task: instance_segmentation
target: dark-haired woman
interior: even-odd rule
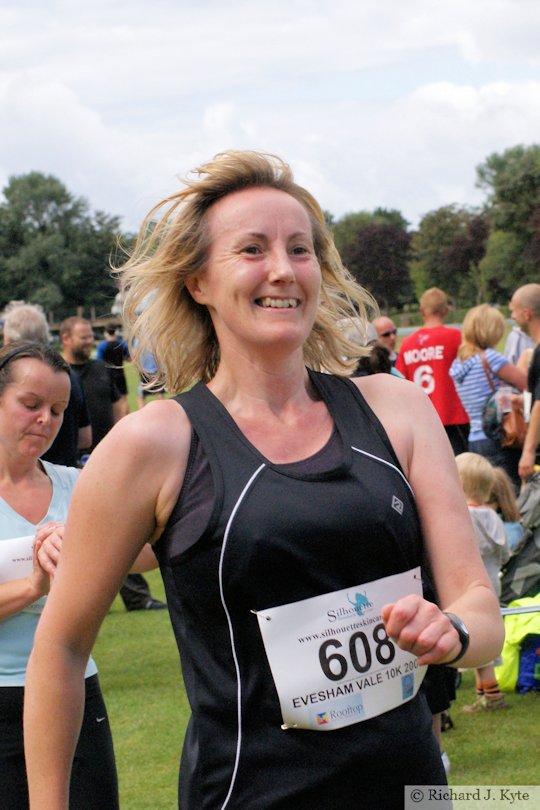
[[[33,343],[12,343],[0,351],[0,805],[3,810],[23,810],[29,806],[23,739],[23,701],[27,664],[41,612],[51,584],[48,571],[54,572],[61,550],[61,535],[71,496],[79,471],[40,460],[59,430],[70,393],[69,368],[61,356],[49,348]],[[76,810],[101,810],[118,808],[116,771],[108,718],[100,691],[95,662],[90,658],[85,669],[83,720],[71,776],[71,809]]]

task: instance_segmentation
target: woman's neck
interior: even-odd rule
[[[298,369],[291,369],[290,373],[273,374],[266,369],[253,370],[247,378],[240,378],[221,369],[207,386],[220,401],[243,434],[258,451],[273,463],[289,463],[309,457],[320,450],[330,438],[333,428],[333,421],[325,403],[321,400],[310,379],[306,369],[303,365]]]
[[[34,460],[32,467],[19,465],[15,468],[0,464],[0,497],[17,513],[33,525],[37,525],[47,515],[52,495],[52,484],[39,461]]]
[[[46,475],[39,459],[30,458],[28,459],[14,458],[4,456],[0,458],[0,487],[5,484],[14,485],[24,482],[30,483],[35,482],[39,482]]]
[[[259,413],[263,411],[278,413],[284,409],[308,407],[313,401],[314,396],[302,355],[287,358],[285,362],[273,362],[240,358],[242,362],[229,363],[222,360],[214,377],[207,386],[213,393],[231,413],[242,412],[245,416],[254,410]]]

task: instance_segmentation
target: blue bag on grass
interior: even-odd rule
[[[532,634],[527,634],[522,641],[519,660],[518,680],[517,678],[516,689],[521,694],[531,691],[540,691],[540,635]]]

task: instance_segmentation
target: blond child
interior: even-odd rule
[[[490,505],[496,477],[495,469],[486,458],[476,453],[467,452],[457,456],[456,461],[463,489],[473,524],[480,553],[495,592],[499,597],[501,589],[499,575],[500,570],[510,555],[504,524],[500,517]],[[507,705],[501,692],[495,674],[495,662],[491,662],[475,670],[477,700],[471,705],[462,707],[468,713],[506,708]]]
[[[524,531],[521,517],[512,481],[504,469],[500,467],[494,467],[494,482],[490,499],[489,506],[494,509],[501,518],[503,522],[506,534],[508,545],[512,552],[518,544],[523,536]]]

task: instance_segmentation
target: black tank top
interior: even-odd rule
[[[291,464],[272,464],[246,439],[221,403],[202,383],[176,398],[186,411],[196,434],[185,482],[165,531],[155,547],[165,584],[170,613],[181,657],[185,685],[192,712],[183,750],[179,794],[181,810],[293,810],[326,810],[349,807],[377,810],[401,808],[404,784],[445,784],[438,748],[431,734],[431,717],[422,695],[376,718],[330,732],[283,730],[279,702],[254,612],[405,572],[421,563],[422,540],[414,498],[383,427],[351,381],[309,371],[311,382],[333,416],[335,431],[330,443],[311,459]],[[191,514],[194,526],[186,530]]]

